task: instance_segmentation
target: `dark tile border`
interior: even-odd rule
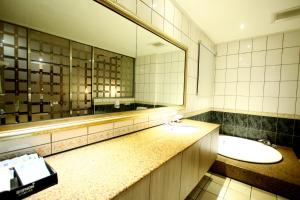
[[[272,144],[277,144],[282,146],[293,147],[295,151],[300,153],[300,120],[263,116],[245,114],[225,112],[214,111],[211,111],[196,115],[189,118],[195,120],[221,124],[220,130],[220,134],[230,135],[254,140],[265,139],[270,140]]]

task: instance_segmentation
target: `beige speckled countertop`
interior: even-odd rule
[[[184,128],[179,131],[173,130],[164,125],[148,129],[121,137],[80,148],[63,153],[47,157],[46,160],[58,173],[58,184],[29,197],[28,199],[91,199],[105,200],[111,199],[121,192],[135,183],[144,177],[170,159],[188,147],[213,130],[219,127],[219,125],[193,121],[189,120],[184,120],[179,126],[188,125],[198,126],[196,129],[184,131]]]

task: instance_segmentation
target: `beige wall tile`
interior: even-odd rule
[[[84,136],[82,135],[87,135],[87,127],[83,127],[83,128],[72,129],[70,130],[60,131],[56,131],[52,133],[52,142],[54,142],[67,139],[75,137]]]
[[[83,146],[87,144],[87,136],[80,136],[82,137],[78,137],[61,141],[56,142],[52,143],[52,153],[57,153],[68,150],[78,147]]]
[[[113,123],[107,123],[109,124],[104,124],[92,126],[88,127],[88,134],[96,133],[98,132],[102,132],[108,130],[113,129],[114,125],[113,127]]]
[[[34,152],[38,153],[38,155],[42,156],[46,156],[51,154],[51,144],[43,144],[45,145],[41,145],[33,147],[20,150],[0,154],[0,160],[3,160],[12,158],[26,154],[30,154]]]
[[[97,132],[99,133],[89,134],[88,137],[88,144],[94,143],[97,142],[108,139],[114,137],[113,133],[115,132],[112,130],[105,130],[107,131]]]
[[[119,121],[114,123],[114,128],[120,128],[121,127],[133,125],[133,120],[126,120],[122,121]]]
[[[50,134],[44,134],[36,136],[31,136],[17,139],[2,141],[1,142],[0,149],[0,153],[2,153],[12,151],[29,148],[32,147],[41,145],[45,144],[50,143]]]

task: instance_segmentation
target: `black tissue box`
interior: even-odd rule
[[[14,169],[14,179],[11,179],[11,189],[10,191],[6,191],[0,192],[0,199],[3,200],[22,199],[36,193],[54,185],[58,183],[58,178],[57,174],[50,165],[45,162],[46,166],[50,173],[50,175],[46,177],[31,183],[24,185],[22,185],[21,181],[18,175]]]

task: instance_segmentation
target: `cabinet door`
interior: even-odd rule
[[[198,182],[199,161],[199,143],[200,141],[197,142],[185,150],[182,154],[182,162],[181,179],[180,198],[182,200],[186,198],[187,196],[197,184]]]
[[[126,190],[121,193],[114,198],[113,200],[149,200],[149,189],[150,179],[150,175],[148,175],[136,183],[132,186],[131,186]]]
[[[181,153],[176,156],[151,173],[150,184],[150,200],[179,200],[180,186],[181,163],[182,159],[182,155]]]
[[[211,134],[208,134],[200,140],[199,147],[199,165],[200,163],[199,169],[199,173],[198,180],[202,180],[201,179],[208,170],[210,166],[211,160],[210,152],[211,144]]]
[[[211,133],[211,156],[210,154],[211,163],[210,165],[214,164],[213,163],[216,159],[218,152],[218,143],[219,133],[219,129],[215,130]]]

